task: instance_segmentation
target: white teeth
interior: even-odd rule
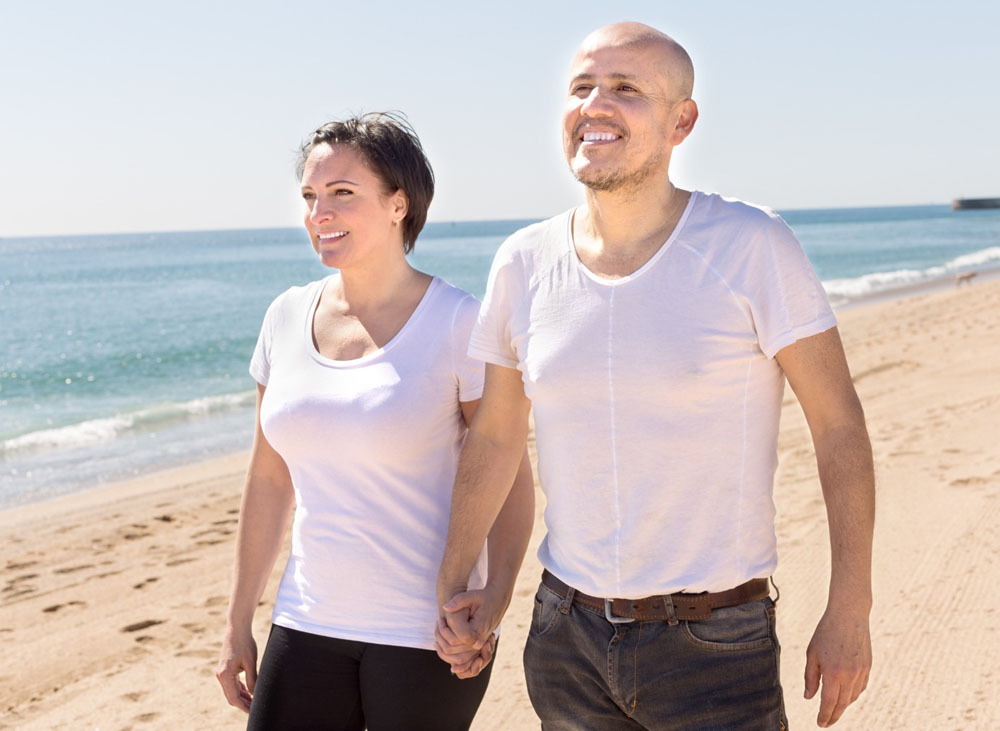
[[[612,133],[606,132],[585,132],[583,135],[583,142],[604,141],[616,140],[618,136]]]
[[[347,231],[340,231],[336,232],[322,233],[318,234],[318,239],[330,239],[339,238],[346,235]]]

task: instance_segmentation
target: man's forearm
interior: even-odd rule
[[[461,454],[452,498],[451,515],[445,550],[438,578],[438,594],[440,603],[447,601],[453,595],[466,589],[469,576],[482,547],[510,493],[518,471],[519,459],[523,453],[525,440],[514,435],[511,439],[495,440],[473,428],[469,432]]]
[[[535,503],[533,475],[526,451],[522,458],[513,484],[488,536],[488,584],[496,588],[504,598],[504,608],[508,605],[513,593],[513,589],[533,528]]]
[[[831,549],[830,602],[862,602],[871,607],[871,569],[875,503],[874,472],[871,446],[861,413],[853,422],[833,427],[816,440],[816,450],[819,473],[828,515]]]

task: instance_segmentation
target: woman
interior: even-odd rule
[[[241,510],[234,583],[218,677],[230,704],[250,712],[248,728],[415,729],[467,729],[485,692],[494,642],[479,651],[472,648],[449,648],[451,667],[436,657],[434,632],[439,613],[434,589],[448,524],[451,491],[461,444],[482,390],[483,366],[465,354],[478,309],[476,298],[410,266],[406,258],[423,226],[433,193],[433,174],[414,132],[400,117],[376,113],[322,126],[302,146],[298,170],[305,207],[305,226],[322,264],[338,271],[322,280],[283,292],[268,308],[249,370],[258,383],[257,426]],[[533,497],[530,467],[525,460],[488,543],[491,587],[509,596],[527,541]],[[271,632],[258,676],[251,623],[294,506],[291,552],[276,598]],[[481,588],[487,579],[485,550],[469,584]]]

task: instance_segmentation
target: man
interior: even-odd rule
[[[773,607],[766,580],[776,567],[772,489],[781,403],[785,377],[802,405],[813,437],[831,533],[832,567],[828,605],[806,653],[805,695],[812,698],[823,681],[817,724],[834,723],[866,687],[871,660],[869,627],[874,481],[869,439],[835,324],[823,290],[789,228],[770,210],[673,186],[668,173],[672,150],[690,134],[698,117],[690,58],[680,45],[656,30],[633,22],[600,28],[584,40],[573,61],[563,126],[564,149],[573,174],[586,186],[586,205],[512,235],[498,251],[469,353],[487,362],[485,393],[462,452],[438,591],[447,625],[439,642],[484,642],[506,605],[494,597],[464,590],[463,582],[514,478],[527,430],[529,405],[534,411],[541,483],[547,497],[546,536],[538,552],[544,569],[524,658],[530,698],[546,729],[785,728]]]

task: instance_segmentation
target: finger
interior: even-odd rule
[[[252,661],[245,664],[244,669],[246,682],[246,686],[250,694],[253,694],[257,679],[257,670],[255,661]]]
[[[240,705],[237,707],[248,713],[249,713],[252,700],[252,695],[242,683],[240,685]]]
[[[440,618],[437,626],[435,635],[436,637],[440,636],[443,644],[453,646],[463,646],[463,644],[451,629],[444,618]]]
[[[867,687],[868,679],[868,673],[866,672],[855,682],[850,702],[852,703],[857,700]]]
[[[482,646],[482,641],[469,625],[469,618],[468,611],[464,609],[458,612],[446,612],[445,617],[447,625],[454,633],[460,642],[478,648]]]
[[[241,708],[245,707],[242,697],[243,688],[236,675],[228,666],[217,671],[217,676],[228,703],[234,707]]]
[[[820,678],[820,670],[818,662],[807,655],[807,659],[804,678],[804,698],[808,700],[814,697],[819,688]]]
[[[472,610],[478,607],[482,603],[472,593],[464,592],[454,596],[444,604],[442,608],[448,612],[456,612],[465,609]]]
[[[839,684],[824,677],[821,694],[820,707],[817,718],[817,725],[824,728],[830,724],[833,712],[837,705],[841,690]]]
[[[837,701],[829,720],[828,725],[832,725],[837,722],[850,704],[853,691],[853,684],[845,683],[841,685]]]

